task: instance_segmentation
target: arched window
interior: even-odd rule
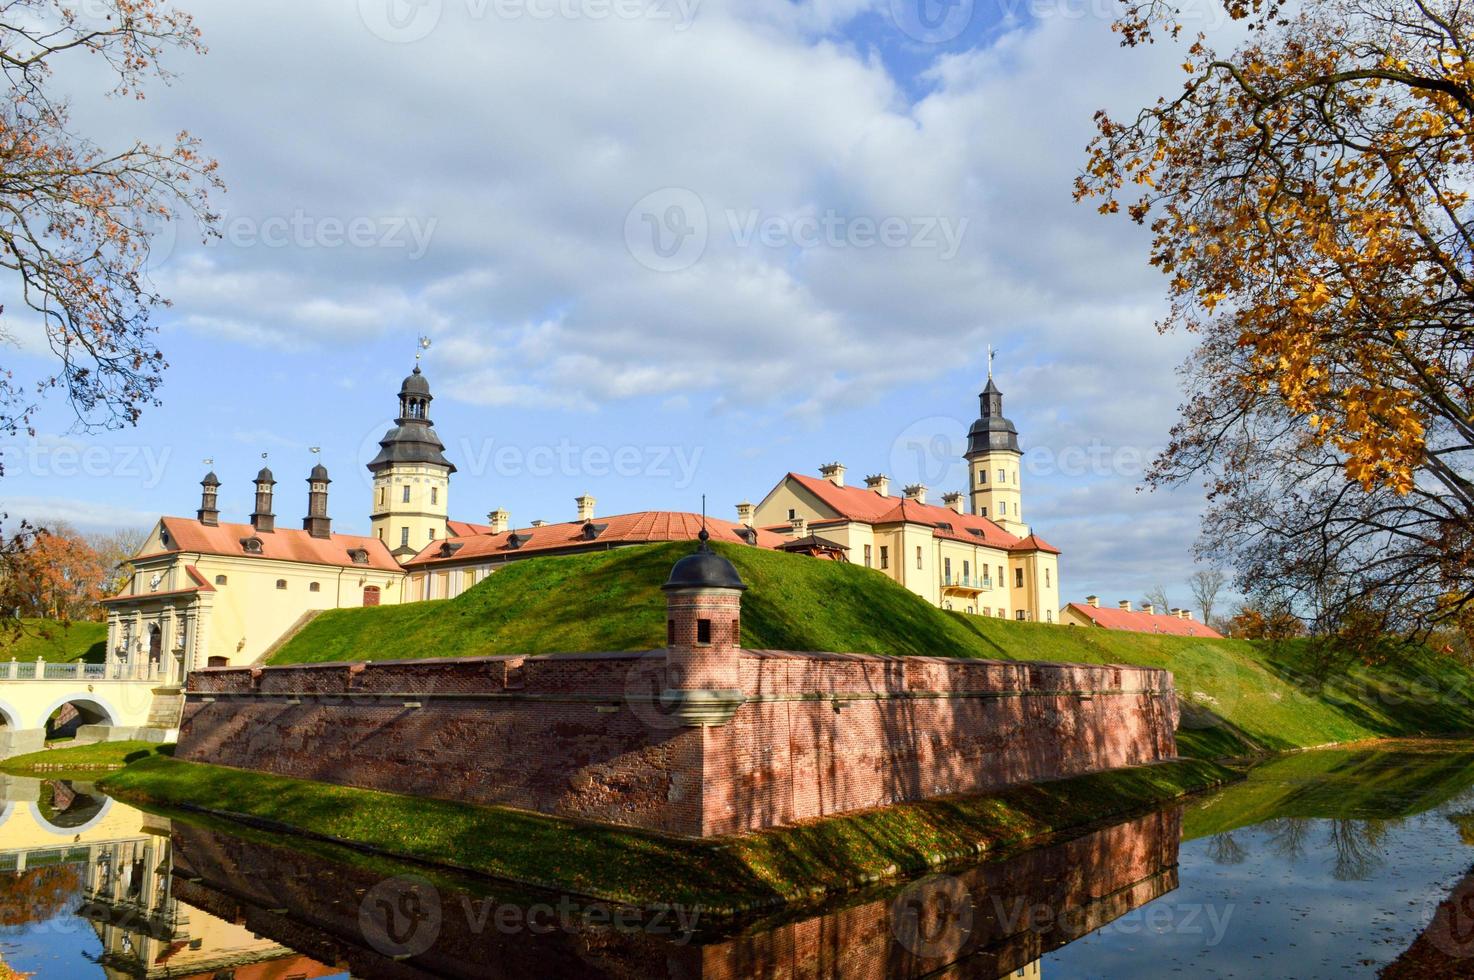
[[[277,579],[275,585],[276,589],[281,590],[285,590],[287,587],[287,581],[284,579]]]
[[[309,591],[313,593],[317,593],[321,591],[320,584],[319,582],[311,582],[309,585]]]
[[[365,587],[363,591],[363,606],[376,606],[380,605],[380,590],[378,586],[369,585]]]

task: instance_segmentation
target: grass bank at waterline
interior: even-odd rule
[[[133,803],[190,810],[418,862],[634,906],[678,904],[721,914],[818,899],[890,878],[911,875],[1058,832],[1146,809],[1239,778],[1234,771],[1210,762],[1192,760],[1126,769],[1016,788],[984,796],[948,798],[871,810],[740,836],[694,840],[569,821],[518,811],[409,797],[154,757],[127,766],[101,782],[104,791]]]
[[[51,749],[11,757],[0,761],[0,771],[21,775],[50,774],[60,771],[79,772],[118,770],[128,765],[156,755],[171,756],[174,745],[137,741],[118,741]]]

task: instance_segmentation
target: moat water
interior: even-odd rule
[[[980,977],[1306,977],[1474,975],[1474,753],[1406,750],[1308,752],[1262,765],[1245,781],[1218,792],[985,862],[847,897],[830,905],[720,923],[683,909],[641,916],[578,899],[489,883],[446,879],[252,831],[141,812],[77,780],[0,779],[0,976],[253,978],[366,977]]]

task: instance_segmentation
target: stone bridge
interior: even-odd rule
[[[116,664],[21,662],[0,663],[0,759],[42,749],[49,734],[73,734],[79,743],[137,738],[153,741],[171,741],[176,737],[181,700],[179,687],[153,670],[130,671]]]

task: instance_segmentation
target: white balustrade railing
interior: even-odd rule
[[[106,663],[48,663],[41,659],[32,662],[13,659],[8,662],[0,662],[0,681],[36,680],[63,681],[122,680],[126,681],[157,682],[165,678],[160,662],[129,663],[123,660],[112,660]]]

